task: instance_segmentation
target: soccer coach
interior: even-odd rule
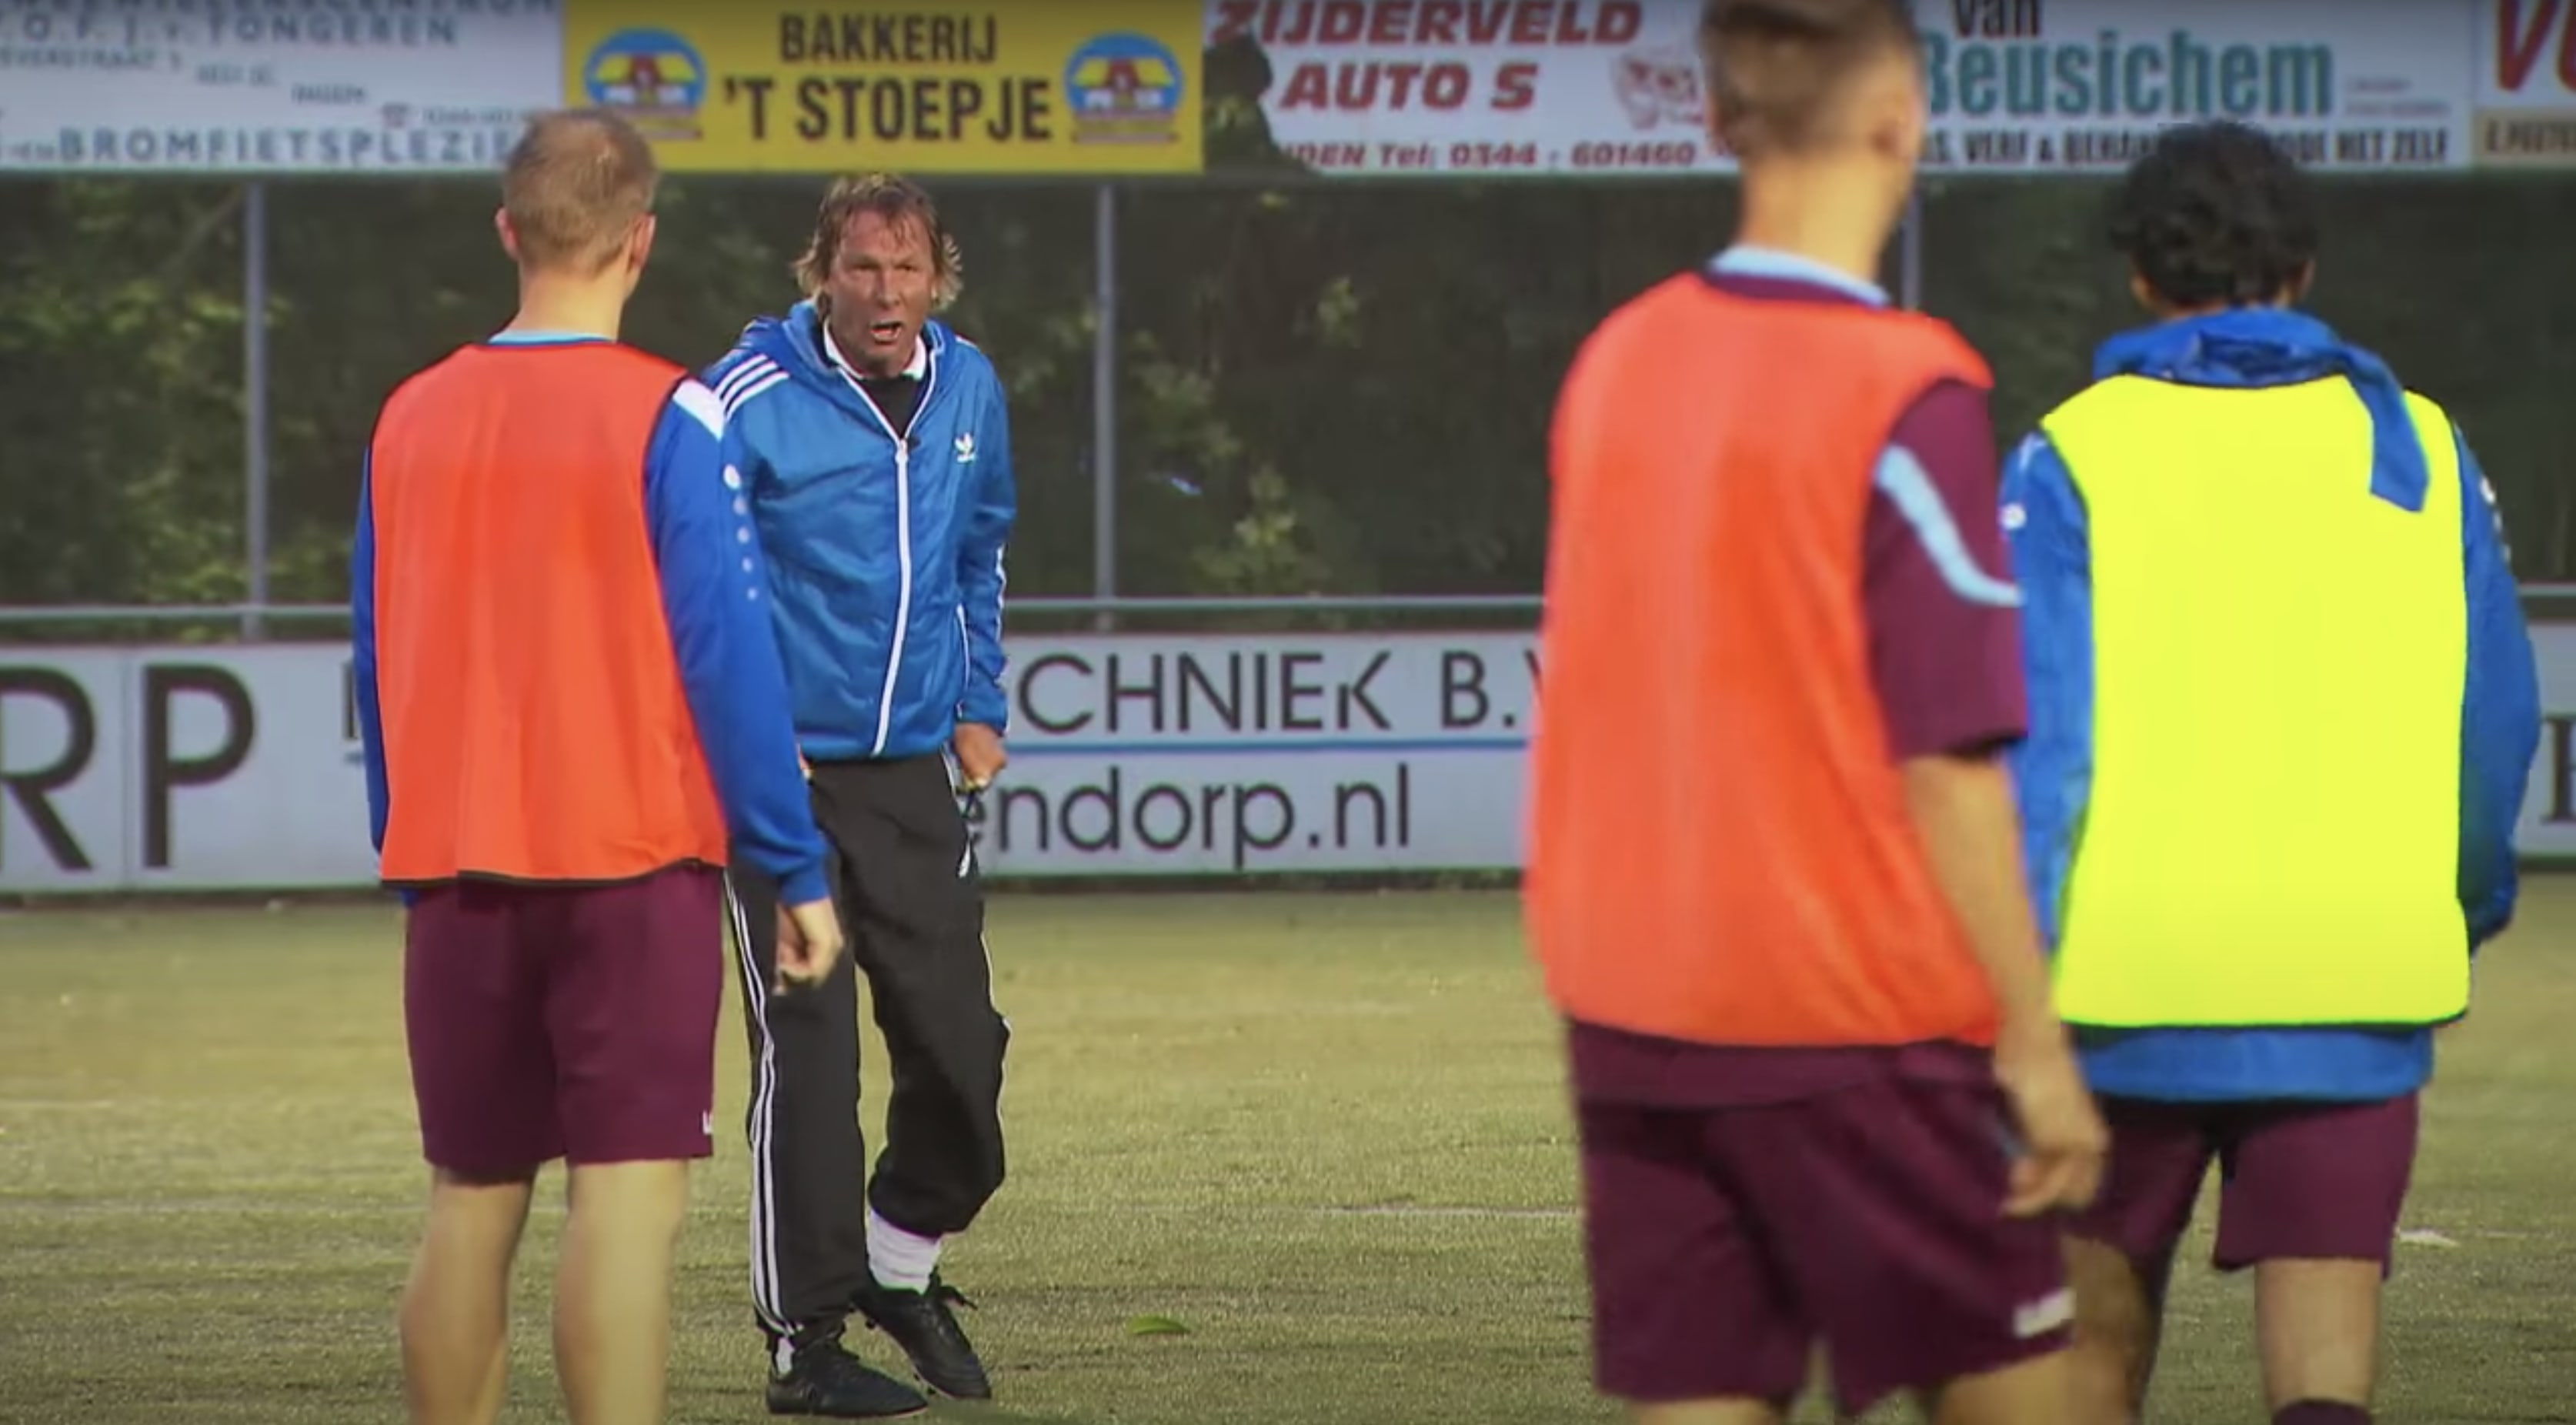
[[[757,530],[817,820],[835,852],[837,899],[891,1059],[884,1148],[870,1177],[858,1122],[856,985],[849,972],[794,1000],[770,997],[774,887],[754,873],[734,877],[743,992],[753,1060],[748,1122],[753,1168],[751,1276],[756,1313],[772,1347],[768,1402],[774,1412],[877,1419],[924,1408],[916,1391],[861,1364],[841,1343],[852,1311],[889,1336],[932,1389],[955,1398],[989,1398],[988,1377],[950,1309],[961,1297],[936,1275],[942,1240],[967,1229],[1005,1178],[999,1103],[1008,1026],[992,1001],[979,874],[959,796],[985,786],[1003,767],[1002,559],[1016,509],[1003,390],[986,356],[931,317],[959,292],[962,260],[929,195],[910,180],[879,174],[839,180],[828,191],[795,272],[807,296],[782,318],[757,319],[706,376],[726,411],[726,447]]]

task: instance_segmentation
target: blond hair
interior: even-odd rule
[[[1717,133],[1739,157],[1798,151],[1811,145],[1846,81],[1865,65],[1892,50],[1917,53],[1920,41],[1911,12],[1898,0],[1705,0],[1699,35]]]
[[[874,213],[891,226],[911,221],[920,223],[932,255],[934,278],[932,311],[945,310],[962,292],[963,262],[958,242],[945,226],[929,193],[915,182],[900,176],[881,172],[838,178],[820,203],[808,246],[790,266],[803,292],[808,297],[820,297],[837,258],[841,240],[851,220],[862,213]]]
[[[503,202],[523,266],[595,275],[615,260],[635,223],[652,213],[660,174],[649,143],[624,118],[597,108],[547,112],[534,117],[509,156],[502,179]]]

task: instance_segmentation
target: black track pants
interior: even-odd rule
[[[934,1237],[965,1231],[1005,1178],[999,1107],[1008,1025],[993,1004],[983,924],[981,879],[944,759],[933,755],[899,761],[815,763],[812,786],[814,813],[834,851],[833,885],[851,951],[830,979],[814,989],[773,997],[777,885],[739,863],[733,874],[733,915],[752,1064],[747,1126],[753,1171],[751,1267],[756,1313],[773,1334],[844,1315],[869,1276],[865,1238],[866,1208],[907,1231]],[[867,976],[892,1078],[883,1148],[870,1181],[858,1118],[859,1023],[853,966]]]

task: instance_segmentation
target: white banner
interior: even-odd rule
[[[1015,876],[1513,869],[1521,862],[1524,751],[1536,681],[1534,640],[1528,634],[1014,638],[1012,766],[981,802],[976,834],[988,873]],[[0,652],[0,892],[348,888],[373,882],[363,782],[344,651],[333,644],[249,648],[167,648]],[[2576,625],[2535,628],[2548,719],[2516,840],[2527,857],[2576,858]]]
[[[1916,0],[1926,44],[1933,127],[1924,161],[1928,172],[2083,173],[2125,169],[2161,125],[2215,117],[2239,117],[2274,131],[2321,172],[2463,169],[2471,157],[2472,0],[2361,4],[2329,0]],[[1733,161],[1707,142],[1693,0],[1208,0],[1209,43],[1250,39],[1266,54],[1272,77],[1260,105],[1277,146],[1318,172],[1375,175],[1450,173],[1633,173],[1729,169]]]
[[[2477,161],[2482,166],[2576,167],[2576,0],[2477,0],[2479,29],[2476,89]]]
[[[1059,874],[1470,869],[1519,864],[1521,765],[1535,680],[1535,639],[1528,635],[1288,635],[1268,637],[1117,637],[1013,640],[1011,767],[983,800],[979,844],[993,874]]]
[[[0,0],[0,171],[451,173],[498,170],[531,112],[561,102],[563,33],[556,0],[9,0]]]
[[[981,801],[976,834],[992,875],[1139,874],[1512,867],[1519,858],[1521,752],[1535,676],[1529,636],[1325,637],[1013,639],[1011,770]],[[0,652],[0,892],[345,887],[369,884],[374,871],[346,652],[334,644],[251,647]]]
[[[2576,858],[2576,625],[2537,625],[2531,630],[2537,658],[2544,725],[2516,835],[2517,850],[2527,857]]]
[[[250,648],[146,648],[64,652],[0,651],[0,891],[341,887],[371,883],[374,867],[344,649],[332,644]]]

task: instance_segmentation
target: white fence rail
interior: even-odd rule
[[[1476,613],[1536,615],[1543,601],[1535,594],[1468,594],[1456,595],[1167,596],[1013,597],[1007,606],[1011,615],[1083,616],[1385,614],[1408,615]],[[251,625],[337,623],[349,617],[346,604],[233,603],[189,605],[127,604],[0,605],[0,630],[64,625],[222,623]]]

